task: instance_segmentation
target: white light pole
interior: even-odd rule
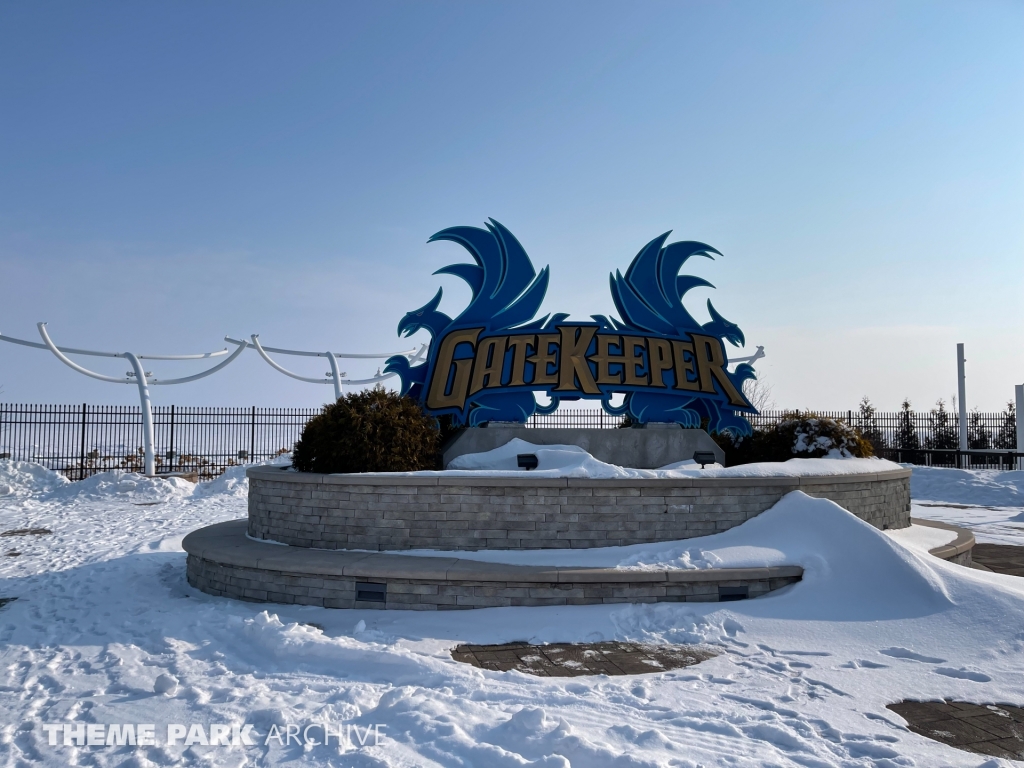
[[[0,334],[0,340],[19,345],[49,350],[63,363],[82,374],[98,380],[121,384],[134,384],[138,387],[143,431],[144,472],[148,476],[155,476],[154,433],[149,385],[170,385],[188,383],[208,376],[224,368],[240,355],[246,346],[239,346],[229,356],[227,348],[216,352],[174,356],[154,355],[139,355],[129,352],[120,353],[62,347],[55,346],[48,333],[44,322],[37,325],[43,344],[14,338]],[[174,361],[208,359],[227,355],[226,359],[205,371],[189,376],[173,379],[157,379],[144,370],[141,359]],[[124,378],[108,376],[94,372],[79,365],[67,357],[68,354],[126,359],[133,368]]]
[[[965,389],[965,366],[964,343],[957,343],[957,352],[958,387],[959,429],[959,451],[968,451],[968,434],[967,411]]]
[[[391,353],[366,353],[358,354],[302,351],[262,346],[258,334],[252,334],[250,342],[225,336],[227,342],[242,346],[239,348],[252,347],[274,369],[290,377],[304,382],[322,384],[333,383],[335,392],[335,400],[342,398],[342,385],[362,385],[380,382],[397,375],[393,373],[381,374],[365,379],[343,379],[346,373],[339,370],[337,359],[384,359],[397,355],[405,355],[412,363],[419,362],[425,355],[429,346],[423,344],[418,350],[414,349]],[[303,376],[286,369],[270,357],[269,352],[284,355],[327,358],[331,369],[324,378]]]
[[[1016,448],[1017,452],[1024,452],[1024,385],[1015,385],[1015,410],[1016,432]],[[1019,467],[1024,463],[1024,457],[1020,457],[1017,463]]]

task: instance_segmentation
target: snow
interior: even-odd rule
[[[809,521],[795,521],[787,508],[776,505],[742,526],[717,534],[686,540],[586,549],[498,550],[396,550],[387,554],[413,556],[456,557],[475,561],[519,565],[594,567],[647,570],[663,570],[764,567],[783,565],[804,565],[795,558],[800,550],[806,555],[818,546],[818,539],[823,536],[840,540],[848,534],[847,527],[855,518],[836,506],[820,512],[820,516]],[[903,530],[885,531],[886,535],[908,548],[927,554],[929,550],[956,540],[957,532],[915,525]],[[278,544],[253,538],[260,543]]]
[[[879,532],[828,501],[790,493],[773,509],[724,534],[620,557],[621,567],[706,567],[712,556],[729,563],[778,561],[805,567],[804,581],[756,600],[718,604],[663,604],[494,609],[439,613],[335,610],[239,602],[208,596],[187,586],[180,537],[199,526],[245,516],[245,480],[240,474],[197,488],[163,487],[117,473],[77,489],[30,467],[0,464],[8,491],[0,500],[0,530],[48,528],[53,534],[0,538],[0,555],[16,548],[21,557],[0,557],[0,597],[19,598],[0,610],[0,750],[7,765],[208,766],[526,766],[600,768],[672,766],[1010,766],[1007,762],[963,752],[910,733],[884,704],[907,698],[1024,704],[1024,580],[955,566],[923,554],[924,538]],[[484,671],[450,659],[455,644],[514,641],[551,642],[615,640],[712,645],[721,655],[692,668],[628,677],[547,678]],[[156,723],[157,746],[49,746],[43,725],[58,723]],[[379,745],[307,746],[263,742],[270,729],[323,721],[381,727]],[[259,737],[249,746],[166,745],[167,724],[252,724]]]
[[[1000,507],[1024,507],[1024,471],[969,470],[906,465],[912,466],[911,491],[913,499],[939,501],[970,505],[984,505]]]
[[[850,458],[794,459],[785,462],[757,463],[724,468],[717,464],[708,465],[703,469],[690,459],[653,470],[626,468],[600,461],[577,445],[534,445],[517,437],[503,446],[484,452],[459,456],[449,463],[446,470],[399,473],[407,475],[440,476],[471,476],[522,477],[528,472],[530,477],[545,478],[559,477],[621,479],[651,478],[740,477],[793,477],[871,473],[899,469],[900,465],[877,458],[864,459]],[[536,470],[519,470],[517,464],[517,454],[535,454],[539,465]]]
[[[911,480],[912,514],[916,518],[932,519],[971,529],[979,543],[1024,545],[1024,471],[974,470],[914,466]]]
[[[958,532],[947,529],[934,528],[921,525],[912,525],[908,528],[884,531],[888,536],[906,547],[926,553],[935,548],[952,543],[958,536]]]

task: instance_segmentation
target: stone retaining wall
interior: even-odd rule
[[[615,603],[700,602],[754,598],[801,580],[803,569],[798,566],[783,566],[717,569],[636,570],[605,568],[508,565],[455,558],[302,549],[258,543],[245,536],[245,520],[215,524],[188,534],[182,544],[187,553],[187,578],[191,585],[207,593],[244,600],[341,608],[441,610],[515,606],[553,606]]]
[[[206,593],[250,601],[319,606],[329,608],[444,610],[516,606],[553,606],[619,603],[686,602],[712,602],[721,600],[721,592],[746,588],[743,598],[754,598],[800,580],[800,575],[765,579],[736,579],[700,583],[639,582],[627,583],[570,583],[495,581],[420,581],[376,578],[373,583],[384,587],[385,600],[357,600],[357,578],[340,576],[325,576],[262,570],[222,564],[191,555],[187,559],[187,576],[190,584]]]
[[[384,474],[324,475],[261,467],[249,469],[249,536],[299,547],[372,550],[589,548],[675,540],[708,535],[732,528],[773,506],[785,494],[798,489],[812,496],[831,499],[880,530],[910,526],[909,469],[869,474],[811,477],[714,478],[617,480],[427,476],[399,476]]]

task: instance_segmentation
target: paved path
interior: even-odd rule
[[[537,676],[566,677],[603,674],[612,675],[649,674],[693,665],[713,657],[715,653],[707,649],[684,646],[650,646],[632,643],[608,642],[585,644],[558,643],[545,645],[530,645],[521,641],[499,645],[460,645],[451,652],[454,659],[485,669],[500,671],[516,670]]]
[[[960,749],[978,754],[1015,760],[1024,759],[1024,709],[1007,705],[979,705],[947,700],[938,702],[903,701],[887,707],[907,720],[909,729],[915,733]]]
[[[974,562],[984,566],[990,570],[996,572],[1020,577],[1024,577],[1024,546],[1017,546],[977,543],[972,551],[972,558]]]

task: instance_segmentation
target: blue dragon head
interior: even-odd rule
[[[408,312],[398,324],[398,336],[409,337],[421,330],[427,330],[433,338],[437,338],[444,329],[452,322],[451,318],[437,310],[442,297],[443,289],[439,289],[432,300],[419,309]]]
[[[710,299],[707,302],[707,307],[712,320],[702,326],[702,330],[707,334],[717,336],[729,342],[735,346],[745,346],[745,337],[738,325],[727,320],[716,311]]]

